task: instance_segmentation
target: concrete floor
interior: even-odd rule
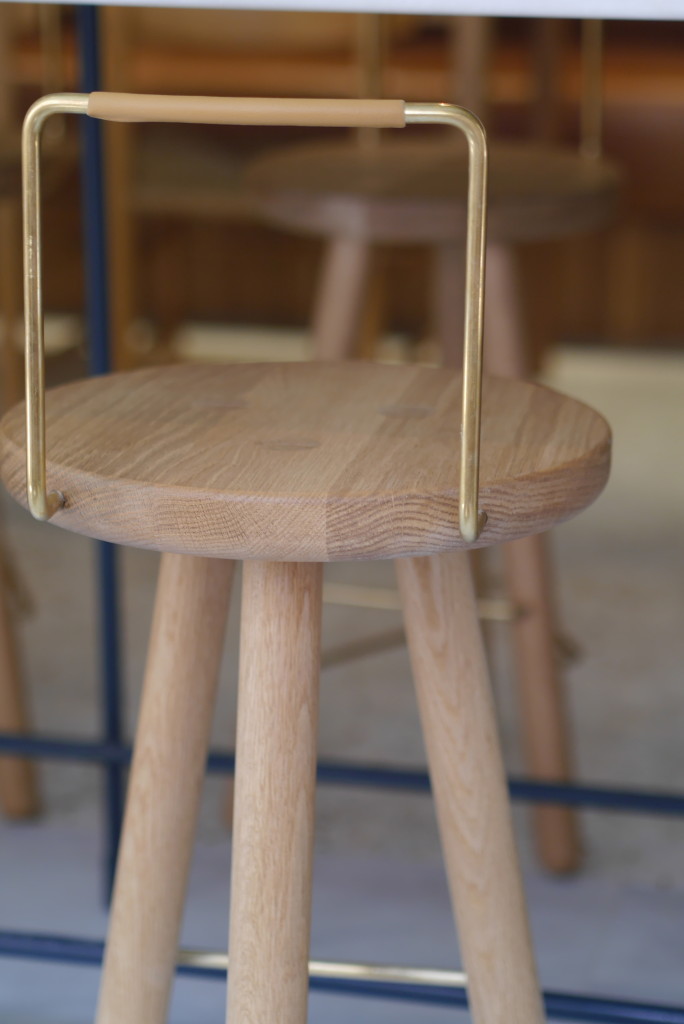
[[[684,361],[683,357],[560,352],[547,373],[552,384],[593,404],[607,416],[615,431],[614,472],[607,491],[593,508],[554,534],[564,626],[583,652],[566,674],[576,736],[578,775],[584,780],[684,789],[684,632],[681,627],[684,604],[684,472]],[[587,861],[579,877],[559,882],[543,875],[532,856],[526,810],[518,808],[516,818],[542,978],[546,988],[684,1004],[684,821],[594,813],[583,814]],[[318,957],[450,966],[458,962],[430,800],[423,796],[326,788],[318,796],[313,953]],[[41,771],[47,814],[33,825],[0,825],[0,928],[102,937],[106,923],[100,903],[100,775],[94,768],[46,763]],[[97,728],[92,550],[88,541],[36,523],[7,503],[7,526],[37,602],[36,614],[23,625],[25,658],[37,728],[94,738]],[[328,669],[322,675],[321,756],[416,766],[424,760],[404,648]],[[97,971],[0,960],[0,1021],[7,1024],[84,1024],[93,1018]],[[185,943],[218,948],[225,945],[228,893],[229,839],[222,820],[223,782],[215,777],[207,782],[184,935]],[[123,555],[128,729],[134,722],[155,581],[156,555],[128,550]],[[468,1019],[447,1010],[315,995],[309,1013],[312,1024],[403,1024]],[[171,1024],[216,1024],[223,1019],[223,984],[183,979],[177,985]],[[398,613],[327,607],[325,612],[324,647],[397,627]],[[521,769],[505,626],[496,628],[496,685],[508,766]],[[233,608],[214,737],[220,747],[232,743],[237,649],[237,599]],[[390,584],[390,565],[335,566],[329,578]]]

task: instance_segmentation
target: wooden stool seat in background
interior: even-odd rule
[[[382,139],[375,143],[321,142],[295,145],[257,158],[247,169],[246,181],[254,193],[257,211],[272,223],[301,232],[324,236],[343,235],[362,237],[370,243],[434,244],[452,241],[465,234],[467,151],[458,140]],[[552,239],[599,228],[614,214],[620,177],[616,166],[605,160],[587,160],[568,148],[495,141],[489,145],[488,243],[512,243]]]
[[[49,391],[46,424],[50,439],[48,481],[68,493],[68,504],[53,520],[68,529],[113,542],[220,558],[329,561],[424,555],[467,547],[458,530],[458,496],[461,375],[451,370],[358,363],[166,367],[85,380]],[[609,432],[602,418],[580,403],[530,383],[489,378],[483,391],[480,494],[489,519],[476,545],[485,546],[545,530],[583,508],[603,487],[608,467]],[[3,477],[12,495],[25,503],[24,404],[2,420]]]

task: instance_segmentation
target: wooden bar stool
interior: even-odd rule
[[[543,1019],[492,701],[469,573],[466,550],[533,534],[579,511],[596,497],[608,477],[610,432],[600,416],[574,400],[522,381],[481,378],[486,162],[485,136],[477,119],[457,106],[386,101],[261,100],[99,95],[46,97],[30,110],[25,127],[28,400],[0,423],[3,478],[11,494],[40,517],[87,536],[164,551],[115,888],[97,1024],[163,1024],[167,1014],[234,561],[244,560],[228,995],[229,1024],[302,1024],[306,1022],[323,562],[395,558],[443,846],[475,1024],[539,1024]],[[464,373],[449,369],[341,363],[166,367],[99,377],[43,392],[37,173],[39,126],[57,110],[116,120],[400,127],[409,122],[444,122],[464,131],[471,154]]]
[[[445,365],[457,366],[462,357],[463,291],[454,284],[463,277],[463,237],[466,221],[467,148],[459,138],[371,136],[367,133],[356,139],[298,144],[258,157],[246,171],[254,209],[265,222],[290,231],[323,237],[326,245],[312,326],[314,354],[325,361],[352,357],[368,307],[375,245],[429,245],[433,251],[432,320]],[[614,165],[600,157],[599,77],[600,43],[595,22],[587,29],[586,94],[583,105],[584,138],[581,150],[524,141],[490,144],[486,366],[491,374],[527,378],[530,372],[518,283],[516,246],[523,242],[552,240],[596,229],[609,220],[616,206],[619,175]],[[543,536],[531,536],[503,547],[504,570],[509,601],[521,612],[512,622],[524,756],[531,776],[548,781],[568,781],[572,775],[571,743],[565,709],[557,639],[558,631],[549,551]],[[576,814],[567,807],[536,807],[534,813],[536,842],[542,864],[559,874],[577,869],[582,856]],[[462,18],[455,36],[464,105],[480,112],[485,103],[484,73],[489,45],[489,19]],[[366,16],[361,26],[365,93],[377,96],[380,86],[380,19]]]

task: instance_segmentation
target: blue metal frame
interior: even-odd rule
[[[33,758],[79,761],[102,766],[105,778],[105,896],[110,895],[123,815],[124,774],[131,758],[131,747],[123,742],[119,606],[116,548],[103,542],[97,545],[97,566],[100,598],[99,612],[102,740],[85,741],[74,738],[0,734],[0,751]],[[100,122],[83,118],[84,242],[86,274],[86,302],[91,374],[101,374],[110,370],[109,325],[101,128]],[[511,798],[536,803],[558,804],[619,812],[684,816],[684,794],[598,786],[545,783],[527,779],[509,779]],[[556,1020],[591,1021],[597,1024],[684,1024],[684,1008],[550,992],[545,994],[547,1014]],[[0,932],[0,956],[96,965],[102,961],[103,943],[55,935]],[[445,1006],[466,1007],[465,989],[349,980],[311,979],[311,989]],[[366,786],[417,792],[430,792],[429,778],[425,771],[319,762],[318,782],[335,785]],[[77,6],[76,11],[83,92],[99,89],[98,11],[94,6]],[[208,771],[230,773],[234,770],[234,755],[213,750],[208,757]],[[181,967],[180,972],[221,979],[226,972],[207,968]]]
[[[595,810],[668,816],[684,816],[684,794],[672,792],[589,785],[580,786],[566,783],[548,783],[526,778],[509,778],[509,791],[512,799],[532,803],[572,806]],[[0,752],[48,760],[64,760],[113,766],[123,769],[129,765],[132,751],[130,745],[118,742],[102,742],[52,736],[20,736],[0,733]],[[401,769],[376,765],[362,765],[322,760],[318,762],[317,779],[322,784],[361,787],[428,793],[431,787],[428,773],[423,769]],[[234,770],[234,753],[213,750],[208,755],[207,768],[210,773],[231,774]]]
[[[640,1003],[555,992],[544,992],[544,1000],[547,1014],[555,1020],[589,1021],[598,1024],[684,1024],[684,1009],[665,1005]],[[311,978],[310,990],[447,1007],[466,1008],[468,1004],[464,987],[431,986],[351,979],[333,979]],[[36,935],[12,932],[0,932],[0,956],[97,966],[102,962],[104,945],[101,941],[78,939],[55,935]],[[200,967],[183,965],[178,968],[178,973],[225,981],[226,971],[218,968]]]
[[[94,376],[108,373],[110,365],[108,282],[101,122],[93,118],[81,118],[82,141],[83,215],[83,243],[85,271],[86,313],[90,371]],[[96,542],[97,571],[99,582],[99,616],[102,738],[105,743],[119,744],[122,739],[122,703],[118,574],[116,547],[105,542]],[[107,903],[110,897],[123,818],[124,782],[121,763],[105,761],[105,864],[104,893]],[[82,91],[90,92],[100,90],[98,20],[96,7],[78,6],[76,12]]]

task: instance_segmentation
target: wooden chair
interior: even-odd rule
[[[433,247],[433,327],[447,366],[459,362],[464,293],[453,283],[462,279],[462,238],[465,226],[464,184],[467,171],[467,150],[460,139],[438,137],[384,138],[366,133],[356,139],[293,145],[259,157],[247,171],[252,207],[266,223],[327,240],[312,327],[314,350],[320,360],[350,358],[361,334],[371,288],[374,246],[382,244],[418,244]],[[491,144],[490,155],[486,361],[491,374],[524,378],[530,369],[517,272],[516,244],[553,239],[596,228],[608,220],[615,209],[619,176],[614,166],[598,155],[600,123],[597,119],[597,62],[600,56],[594,35],[588,37],[592,45],[584,111],[585,133],[580,151],[545,143],[511,142]],[[519,612],[512,624],[525,758],[530,775],[544,780],[567,781],[572,773],[571,742],[564,708],[557,642],[558,633],[548,548],[544,538],[535,535],[503,547],[507,595]],[[544,864],[554,872],[572,871],[580,864],[581,847],[575,814],[568,808],[538,807],[534,813],[538,851]],[[465,105],[480,111],[486,106],[483,74],[490,42],[490,23],[480,18],[461,18],[456,37],[461,86]],[[368,19],[366,94],[378,92],[380,75],[379,18]],[[551,73],[548,48],[542,48],[541,99],[549,99]],[[551,131],[548,101],[535,106],[535,120],[544,135]]]
[[[575,401],[518,379],[488,379],[480,391],[486,168],[485,137],[477,120],[459,107],[388,101],[202,99],[99,94],[47,98],[34,105],[27,121],[28,178],[33,181],[40,127],[50,112],[72,111],[105,119],[401,127],[406,122],[440,120],[466,132],[472,148],[464,369],[329,363],[152,368],[80,381],[43,393],[38,198],[27,195],[27,356],[31,383],[28,406],[13,409],[0,424],[3,479],[11,494],[37,516],[87,536],[164,551],[114,893],[97,1024],[162,1024],[166,1016],[203,775],[234,560],[244,560],[228,1001],[230,1022],[305,1024],[307,999],[320,635],[322,563],[342,560],[395,558],[444,852],[475,1024],[539,1024],[544,1019],[530,942],[495,717],[469,573],[466,550],[530,535],[574,514],[595,498],[607,480],[611,435],[602,417]]]

